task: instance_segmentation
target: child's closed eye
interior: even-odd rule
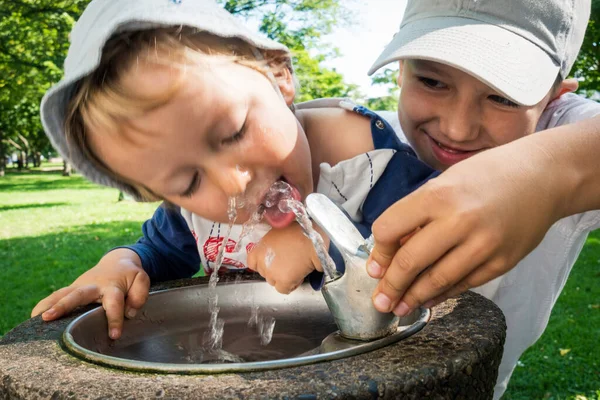
[[[189,186],[188,187],[181,195],[182,197],[186,197],[191,198],[197,190],[200,185],[201,180],[200,175],[198,171],[196,171]]]
[[[233,144],[240,141],[243,137],[243,132],[241,131],[239,132],[237,132],[231,136],[228,137],[222,140],[221,143],[222,145],[226,145]]]
[[[244,121],[244,123],[240,129],[232,135],[228,137],[221,140],[221,144],[224,145],[229,145],[234,144],[240,141],[244,138],[245,134],[246,121]]]
[[[497,95],[491,95],[487,97],[494,102],[499,104],[505,106],[516,108],[519,108],[519,105],[504,97]]]

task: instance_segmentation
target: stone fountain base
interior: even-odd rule
[[[92,307],[84,308],[78,313],[55,322],[45,323],[38,317],[29,320],[12,330],[0,340],[0,399],[42,399],[110,398],[247,399],[253,398],[308,399],[344,398],[361,399],[385,398],[432,399],[484,399],[492,397],[503,347],[506,327],[502,313],[493,303],[479,295],[469,292],[433,308],[431,321],[418,333],[393,345],[368,353],[344,359],[298,367],[259,372],[233,373],[213,375],[187,375],[134,373],[106,368],[79,360],[62,350],[59,339],[66,326],[77,316]],[[167,283],[154,290],[204,283],[205,277]]]

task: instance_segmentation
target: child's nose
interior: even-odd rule
[[[462,101],[457,101],[446,108],[440,121],[440,131],[453,142],[465,142],[473,140],[478,137],[479,131],[479,110],[470,103]]]
[[[221,165],[211,169],[208,172],[210,178],[216,186],[220,188],[227,196],[232,197],[244,193],[248,184],[251,180],[251,176],[249,172],[238,165],[228,166]]]

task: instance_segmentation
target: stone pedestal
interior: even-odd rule
[[[491,399],[502,352],[506,328],[503,314],[493,303],[476,294],[469,292],[433,308],[431,321],[418,333],[393,345],[365,354],[334,361],[270,371],[212,375],[167,375],[134,373],[110,369],[85,362],[70,355],[61,348],[59,337],[72,318],[91,308],[82,309],[79,313],[51,323],[45,323],[38,317],[29,320],[15,328],[0,340],[0,399],[139,399],[143,398],[196,399],[249,399],[253,398],[304,399],[372,399],[376,398],[439,399]],[[197,278],[160,285],[160,289],[198,284]]]

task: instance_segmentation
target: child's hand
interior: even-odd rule
[[[33,317],[41,313],[43,321],[51,321],[59,318],[67,314],[77,307],[86,305],[94,302],[101,303],[106,312],[109,336],[114,340],[121,336],[124,314],[129,317],[134,317],[136,312],[146,302],[149,292],[150,280],[146,272],[142,269],[140,260],[136,253],[128,249],[120,248],[108,253],[92,268],[80,276],[69,286],[58,290],[39,302],[32,311],[31,316]]]
[[[565,198],[560,188],[561,173],[550,165],[557,162],[548,152],[529,145],[531,151],[520,151],[521,145],[514,142],[477,155],[454,165],[438,177],[392,206],[373,223],[375,245],[368,268],[371,277],[382,278],[373,296],[375,307],[381,311],[393,311],[398,315],[404,315],[419,305],[430,307],[473,287],[479,286],[507,272],[540,243],[550,226],[562,216],[561,204]]]
[[[303,233],[302,228],[295,222],[287,227],[280,229],[271,229],[248,255],[248,267],[263,276],[270,285],[274,286],[277,291],[287,295],[303,283],[304,278],[314,270],[323,271],[312,243]]]

